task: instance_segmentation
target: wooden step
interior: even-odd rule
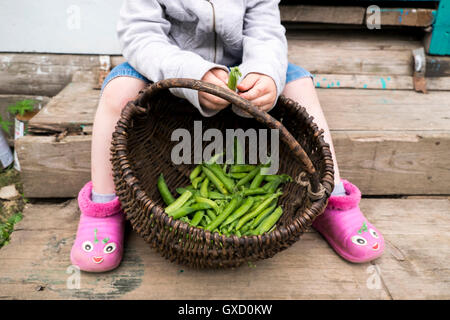
[[[450,91],[439,91],[423,94],[412,91],[342,89],[338,90],[318,89],[319,97],[330,126],[336,147],[337,157],[343,177],[347,178],[359,186],[364,194],[380,195],[393,194],[450,194],[450,184]],[[68,85],[60,94],[53,98],[41,112],[30,121],[30,131],[37,133],[59,133],[55,136],[29,135],[15,141],[21,167],[25,196],[30,197],[74,197],[85,182],[90,180],[90,149],[91,137],[90,132],[99,94],[98,90],[91,89],[86,82],[75,82]]]
[[[79,216],[76,200],[57,204],[27,204],[23,214],[25,218],[16,225],[9,244],[0,250],[0,297],[6,299],[333,299],[450,299],[450,277],[448,251],[450,239],[450,202],[448,198],[426,199],[362,199],[361,207],[367,217],[384,235],[386,242],[386,249],[383,256],[371,263],[359,264],[349,263],[338,257],[320,235],[313,231],[306,233],[293,246],[270,259],[256,262],[253,266],[244,266],[231,270],[199,271],[180,266],[164,259],[129,228],[126,233],[124,260],[118,269],[101,275],[81,272],[79,280],[79,289],[67,285],[74,285],[76,275],[69,258],[69,253],[75,237]]]
[[[289,47],[288,57],[291,62],[302,66],[314,74],[320,87],[340,88],[400,89],[413,89],[413,61],[412,50],[423,46],[422,42],[420,37],[384,31],[380,33],[369,30],[299,30],[288,30],[287,35]],[[100,67],[101,55],[36,54],[0,53],[0,94],[15,94],[53,96],[57,94],[70,82],[73,75],[78,71],[87,72]],[[428,56],[426,65],[427,86],[429,90],[448,90],[450,86],[450,57],[442,57]],[[113,67],[125,60],[122,56],[111,56],[111,66]],[[322,81],[322,77],[328,80]]]

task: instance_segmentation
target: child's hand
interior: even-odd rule
[[[255,106],[259,107],[262,111],[269,111],[272,107],[275,102],[277,95],[277,90],[276,85],[274,81],[271,77],[258,73],[249,73],[241,82],[237,87],[240,96],[252,102]]]
[[[231,103],[227,101],[216,96],[203,92],[199,92],[199,101],[202,106],[207,109],[216,111],[221,110],[227,107]],[[228,73],[220,68],[213,68],[204,75],[201,80],[211,83],[230,90],[227,85],[228,79]]]

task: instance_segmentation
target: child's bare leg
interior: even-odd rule
[[[113,132],[122,110],[128,101],[135,99],[139,91],[145,87],[146,83],[142,80],[130,77],[117,77],[110,81],[106,86],[103,91],[95,117],[93,128],[92,139],[91,164],[91,175],[94,189],[96,193],[103,194],[113,194],[115,190],[112,175],[112,167],[110,161],[110,146]]]
[[[330,146],[333,158],[335,183],[340,181],[340,176],[334,148],[329,128],[322,110],[314,85],[312,79],[308,77],[309,78],[301,78],[287,83],[283,92],[283,95],[297,102],[303,106],[310,115],[314,117],[314,121],[318,126],[319,128],[324,129],[324,139]]]

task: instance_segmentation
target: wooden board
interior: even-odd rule
[[[71,132],[81,132],[84,126],[92,124],[99,99],[100,91],[93,88],[93,84],[89,82],[71,82],[56,96],[52,98],[44,110],[31,119],[29,123],[30,132],[61,132],[67,129]]]
[[[419,8],[381,8],[381,26],[402,26],[423,27],[427,27],[432,25],[434,21],[435,15],[436,10],[431,9]],[[366,15],[366,19],[364,20],[370,19],[370,15]]]
[[[348,263],[339,257],[315,231],[308,232],[292,247],[267,260],[256,262],[254,267],[245,266],[229,270],[194,270],[168,262],[152,249],[131,230],[127,228],[124,260],[118,269],[102,275],[81,272],[79,289],[66,285],[75,277],[70,266],[69,253],[75,237],[79,215],[75,200],[58,204],[28,204],[24,212],[24,218],[15,228],[10,244],[0,250],[0,297],[4,299],[225,299],[440,299],[450,299],[450,291],[447,246],[450,240],[450,207],[448,199],[363,199],[361,206],[366,215],[383,233],[388,244],[383,256],[372,263],[358,264]]]
[[[280,6],[281,22],[292,22],[296,23],[300,22],[319,23],[344,24],[360,25],[364,22],[365,8],[352,6],[322,6],[300,5],[293,6]]]
[[[393,76],[385,75],[345,74],[313,74],[316,88],[339,89],[345,88],[352,89],[376,89],[399,90],[414,90],[413,77],[404,75],[395,75]],[[426,78],[426,86],[428,90],[444,90],[448,91],[450,88],[450,77],[436,77]]]
[[[100,60],[98,55],[79,55],[57,54],[8,53],[0,53],[0,94],[22,94],[31,95],[54,96],[66,86],[71,81],[73,74],[77,71],[91,71],[96,68],[100,67]],[[113,57],[111,62],[113,66],[117,65],[117,61],[121,61],[121,58],[117,59]]]
[[[335,145],[337,161],[343,178],[350,180],[358,186],[365,195],[441,194],[450,194],[450,178],[448,170],[450,166],[450,131],[407,131],[403,132],[393,131],[347,131],[332,131],[333,140]]]
[[[75,197],[78,193],[79,189],[90,179],[90,172],[91,136],[77,135],[79,136],[69,136],[56,143],[54,136],[33,136],[29,135],[16,140],[15,145],[21,169],[21,178],[24,183],[24,194],[28,197],[38,197],[42,198],[53,197]]]
[[[406,91],[378,90],[356,90],[348,89],[336,90],[318,89],[319,96],[336,144],[337,156],[343,176],[358,184],[365,194],[450,194],[450,178],[448,170],[450,166],[450,92],[433,92],[427,95]],[[84,136],[69,136],[56,143],[55,137],[30,136],[24,137],[15,142],[22,170],[25,196],[30,197],[73,197],[90,177],[90,135]],[[56,130],[64,123],[68,123],[72,129],[84,124],[88,129],[93,120],[93,111],[96,104],[73,104],[61,100],[62,105],[50,104],[45,109],[48,115],[42,115],[46,120],[47,127]],[[66,114],[67,106],[72,106],[71,110],[78,110],[79,115]],[[80,96],[78,101],[86,101]],[[35,121],[43,118],[36,116]]]

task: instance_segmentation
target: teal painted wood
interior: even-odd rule
[[[439,55],[450,55],[450,0],[442,0],[439,5],[438,11],[437,12],[430,43],[429,52],[430,54]]]

